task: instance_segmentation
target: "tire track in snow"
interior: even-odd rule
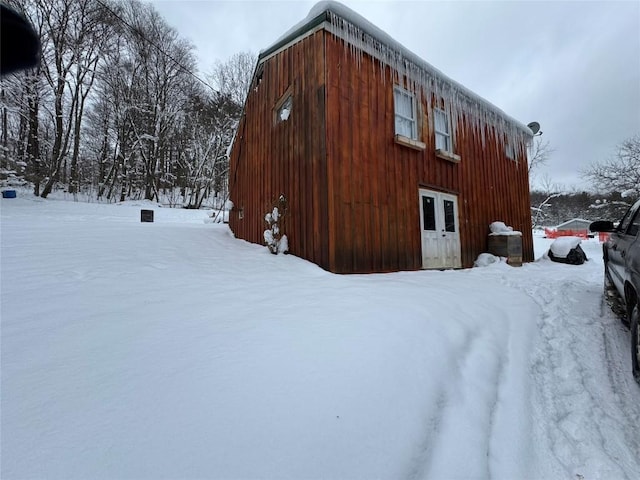
[[[427,418],[423,425],[423,431],[428,433],[424,437],[422,442],[418,446],[418,451],[411,460],[408,474],[402,477],[411,480],[418,480],[423,478],[431,463],[434,446],[437,441],[441,431],[442,420],[448,403],[448,396],[445,390],[444,385],[440,385],[440,389],[436,397],[435,403],[436,407],[435,412]]]
[[[486,455],[488,463],[487,466],[488,478],[494,478],[492,465],[495,460],[495,454],[494,441],[496,430],[496,425],[500,418],[500,399],[505,380],[505,374],[509,361],[509,355],[500,355],[499,368],[496,378],[496,385],[494,398],[490,406],[489,419],[489,432],[490,432]],[[509,330],[507,334],[511,334]]]
[[[581,468],[589,462],[591,457],[582,444],[586,437],[582,424],[602,417],[586,382],[586,373],[575,347],[580,341],[575,334],[570,333],[571,339],[562,346],[558,338],[566,338],[566,334],[572,331],[565,324],[570,313],[566,307],[556,302],[545,302],[546,311],[543,317],[544,322],[542,330],[545,348],[543,358],[537,358],[543,368],[538,369],[537,385],[543,387],[544,397],[544,410],[547,414],[551,414],[557,429],[546,432],[553,454],[569,475],[581,475]],[[600,428],[596,422],[592,423],[598,433],[600,448],[610,463],[615,464],[616,460],[606,451],[604,439]],[[621,478],[622,472],[616,468],[610,472],[616,478]],[[547,291],[541,297],[554,298],[551,291]],[[565,329],[565,335],[558,335],[558,328]],[[550,373],[555,380],[549,384],[548,379]],[[558,285],[564,293],[568,289],[563,285]],[[583,407],[579,413],[575,412],[578,405]],[[553,386],[563,386],[559,392]],[[550,314],[548,310],[555,310],[555,315]],[[581,412],[585,416],[581,418],[577,417]],[[593,439],[593,434],[587,436]]]
[[[441,382],[438,387],[435,404],[436,406],[435,410],[430,409],[431,413],[424,422],[422,430],[425,434],[418,447],[418,452],[413,456],[407,477],[406,478],[413,480],[421,479],[429,469],[432,461],[435,445],[437,444],[442,433],[442,425],[448,408],[451,403],[452,393],[452,387],[450,382]],[[472,344],[478,341],[478,337],[465,330],[466,334],[460,350],[464,352],[464,356],[461,360],[457,360],[457,363],[464,363],[470,354]]]
[[[539,326],[540,335],[531,370],[538,393],[534,402],[536,436],[540,437],[569,479],[583,474],[584,478],[636,478],[640,469],[637,434],[632,431],[638,428],[638,403],[629,373],[620,372],[619,366],[621,359],[618,343],[612,341],[610,323],[600,317],[601,310],[600,299],[602,294],[600,284],[587,280],[575,281],[575,275],[565,279],[560,275],[556,278],[525,289],[511,278],[503,278],[512,286],[523,290],[537,302],[543,311]],[[600,381],[604,378],[608,380],[606,386]],[[630,392],[631,397],[618,392]]]
[[[485,471],[483,477],[492,478],[491,464],[494,457],[492,441],[495,424],[500,415],[500,401],[505,371],[509,362],[506,345],[510,336],[507,317],[491,320],[505,328],[489,328],[481,322],[471,328],[467,327],[465,340],[458,350],[462,355],[452,363],[456,364],[446,384],[441,385],[435,401],[436,407],[424,422],[423,430],[425,434],[412,460],[406,478],[412,479],[429,478],[466,478],[474,472]],[[458,432],[466,430],[460,425],[467,425],[468,435],[461,439]],[[460,451],[465,451],[465,462],[460,461]],[[490,371],[478,371],[488,365]],[[469,312],[469,316],[473,318],[475,312]],[[496,331],[502,331],[497,336]]]
[[[626,419],[630,419],[630,425],[636,425],[640,429],[640,403],[637,396],[626,395],[625,392],[640,392],[632,377],[628,363],[623,367],[617,359],[628,357],[629,351],[624,346],[630,332],[611,311],[603,298],[602,304],[603,330],[602,335],[608,375],[612,389],[612,397],[618,406],[620,412],[626,412]],[[635,458],[640,458],[640,435],[636,432],[632,432],[627,429],[624,433],[626,442],[635,453]],[[618,420],[624,422],[625,418]]]
[[[489,435],[487,439],[485,455],[487,478],[493,478],[492,462],[495,454],[493,446],[493,441],[495,432],[496,424],[501,414],[500,402],[501,394],[504,384],[505,374],[509,361],[509,355],[506,345],[510,336],[509,322],[504,320],[505,332],[505,336],[499,340],[502,340],[497,350],[496,348],[495,367],[496,369],[493,376],[492,390],[488,393],[487,398],[488,402],[486,403],[487,409],[488,430]]]
[[[462,390],[457,384],[459,380],[462,365],[467,363],[475,344],[479,341],[479,336],[469,330],[465,330],[465,337],[459,350],[464,353],[462,358],[446,359],[456,364],[455,373],[455,384],[450,377],[449,382],[442,382],[438,387],[435,404],[436,409],[429,409],[431,413],[424,422],[422,430],[424,434],[423,440],[418,447],[418,451],[412,458],[407,477],[410,480],[417,480],[423,478],[430,469],[434,459],[434,451],[440,442],[443,435],[443,425],[446,421],[446,417],[450,414],[454,400],[455,390]]]

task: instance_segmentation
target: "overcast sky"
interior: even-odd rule
[[[606,2],[582,1],[547,2],[539,1],[345,1],[341,2],[373,23],[409,49],[450,77],[477,93],[523,123],[537,121],[542,125],[543,139],[549,141],[554,150],[546,167],[538,172],[535,180],[539,183],[545,174],[568,189],[586,187],[578,172],[592,162],[611,156],[621,141],[640,132],[640,1]],[[207,73],[216,61],[223,61],[239,51],[259,52],[269,46],[292,26],[304,18],[316,1],[275,1],[161,0],[152,2],[168,23],[195,45],[201,73]]]

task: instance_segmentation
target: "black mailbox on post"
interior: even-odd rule
[[[142,209],[141,212],[141,222],[153,222],[154,220],[154,211],[152,210]]]

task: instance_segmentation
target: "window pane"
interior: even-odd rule
[[[396,91],[396,113],[405,117],[413,119],[413,103],[411,98],[407,95],[401,92]]]
[[[436,132],[447,134],[449,134],[449,127],[448,116],[444,111],[436,109],[434,110],[435,126]]]
[[[631,223],[628,228],[626,233],[632,236],[636,236],[640,230],[640,208],[636,213],[635,218]]]
[[[438,133],[436,133],[436,149],[441,149],[445,151],[450,151],[450,145],[449,140],[450,140],[448,136]]]
[[[436,149],[440,149],[445,151],[452,152],[449,118],[445,111],[434,109],[434,122],[436,142]]]
[[[455,225],[454,202],[449,200],[444,200],[443,205],[444,209],[445,225],[445,230],[448,232],[456,232]]]
[[[398,116],[396,116],[396,134],[405,136],[409,138],[413,138],[413,122]]]
[[[513,146],[511,144],[507,143],[506,142],[505,149],[505,153],[508,159],[515,159],[515,150]]]
[[[415,140],[417,136],[415,105],[414,95],[407,91],[398,87],[394,87],[394,94],[395,122],[395,133]]]
[[[280,122],[288,120],[291,112],[292,106],[292,97],[288,96],[286,100],[282,104],[278,110],[277,115],[277,120]]]
[[[436,231],[435,212],[435,199],[432,197],[422,196],[423,210],[423,227],[425,231]]]
[[[625,214],[620,222],[617,230],[621,232],[625,232],[631,222],[634,213],[630,208]]]

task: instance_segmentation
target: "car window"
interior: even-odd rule
[[[626,232],[630,224],[634,214],[636,212],[632,206],[625,214],[619,224],[617,231],[622,233]]]
[[[630,223],[628,227],[626,232],[627,234],[632,236],[636,236],[640,230],[640,209],[636,209],[635,215],[633,219]]]

